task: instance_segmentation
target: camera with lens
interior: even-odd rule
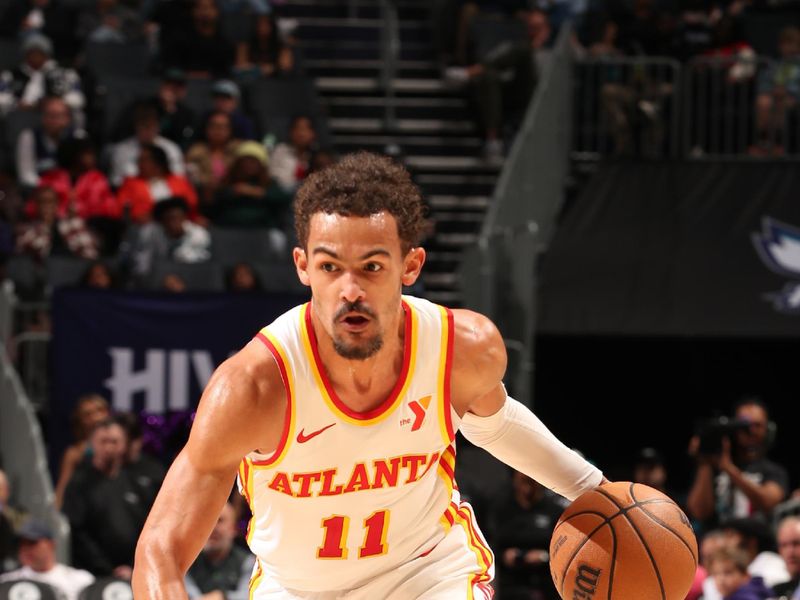
[[[751,424],[748,420],[732,418],[725,416],[718,417],[697,421],[695,427],[695,433],[700,439],[698,454],[705,456],[714,456],[719,455],[722,451],[722,439],[728,437],[733,443],[735,440],[735,434],[740,431],[744,431],[750,428]]]

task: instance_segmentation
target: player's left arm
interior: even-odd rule
[[[578,454],[560,442],[530,410],[519,402],[508,396],[502,382],[507,362],[505,347],[501,335],[493,323],[483,315],[468,310],[453,310],[455,327],[451,384],[451,401],[456,411],[462,418],[461,431],[470,442],[485,449],[498,459],[571,500],[606,481],[601,472]]]

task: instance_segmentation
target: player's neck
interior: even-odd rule
[[[319,357],[329,381],[340,400],[353,410],[359,412],[372,410],[384,402],[394,388],[402,370],[405,348],[404,331],[405,315],[402,308],[393,322],[388,324],[386,331],[393,333],[385,335],[382,347],[371,357],[361,360],[348,359],[341,356],[335,349],[332,340],[312,316],[317,337]]]

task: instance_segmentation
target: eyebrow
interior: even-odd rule
[[[382,248],[379,248],[368,251],[357,260],[365,260],[377,255],[385,256],[391,259],[391,253],[387,250]],[[336,259],[340,259],[339,255],[331,249],[324,247],[317,247],[312,252],[312,256],[321,253],[326,254]]]

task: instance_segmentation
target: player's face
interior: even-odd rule
[[[793,577],[800,575],[800,520],[796,520],[792,519],[784,523],[779,529],[777,539],[779,553],[783,559],[790,574]]]
[[[402,285],[411,285],[415,282],[424,261],[425,251],[417,247],[404,254],[395,218],[388,213],[382,212],[366,217],[344,216],[336,214],[315,213],[311,218],[306,249],[296,248],[294,252],[295,261],[301,281],[312,288],[314,314],[332,341],[335,349],[344,358],[362,360],[374,355],[382,347],[387,326],[399,314]]]

